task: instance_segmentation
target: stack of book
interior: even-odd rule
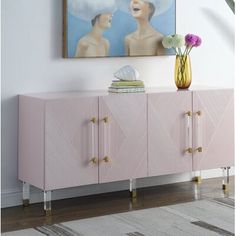
[[[108,91],[114,93],[130,93],[145,92],[145,87],[143,81],[139,80],[113,80],[111,86],[110,86]]]

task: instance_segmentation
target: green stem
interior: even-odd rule
[[[187,53],[188,47],[186,47],[183,54],[184,55]]]
[[[189,55],[191,51],[193,48],[193,47],[192,45],[189,49],[189,52],[188,50],[187,55]]]
[[[179,52],[179,55],[182,56],[182,53],[181,48],[178,48]]]
[[[176,48],[172,48],[175,50],[176,55],[178,55],[178,50],[177,52]]]

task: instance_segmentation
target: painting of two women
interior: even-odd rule
[[[66,41],[65,49],[67,57],[72,58],[104,57],[139,56],[146,56],[167,55],[172,53],[162,47],[162,40],[164,35],[175,34],[175,0],[89,0],[66,0]]]

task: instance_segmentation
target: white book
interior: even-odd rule
[[[110,87],[108,91],[114,93],[132,93],[141,92],[145,92],[145,88],[114,88]]]

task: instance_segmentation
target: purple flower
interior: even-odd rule
[[[201,38],[196,35],[192,34],[187,34],[185,37],[186,45],[190,47],[196,47],[200,46],[202,42]]]
[[[197,40],[196,36],[192,34],[187,34],[185,37],[186,45],[189,46],[194,46]]]
[[[194,46],[197,47],[199,47],[202,43],[202,39],[201,38],[197,36],[197,40]]]

